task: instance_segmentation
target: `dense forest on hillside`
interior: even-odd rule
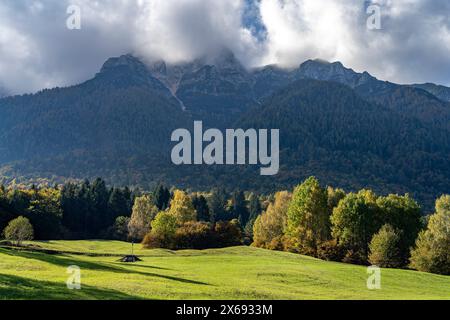
[[[62,184],[69,180],[92,179],[102,175],[108,184],[153,189],[158,181],[188,189],[205,191],[222,186],[232,190],[250,190],[267,194],[283,188],[291,188],[299,181],[313,174],[328,184],[353,192],[367,186],[380,194],[408,192],[413,195],[428,212],[432,212],[435,198],[450,190],[450,104],[441,93],[445,91],[434,86],[403,86],[378,80],[367,73],[357,73],[341,64],[309,60],[293,71],[271,66],[247,71],[230,52],[226,52],[213,63],[198,61],[173,66],[163,62],[147,65],[130,55],[109,59],[93,79],[73,87],[45,90],[36,94],[11,97],[0,99],[0,182],[9,185],[45,185]],[[176,166],[170,161],[171,133],[178,128],[192,129],[194,120],[204,120],[205,127],[230,128],[279,128],[281,141],[280,173],[273,177],[261,177],[258,167]]]

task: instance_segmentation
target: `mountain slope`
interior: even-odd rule
[[[330,63],[318,60],[309,60],[301,65],[294,73],[294,79],[310,79],[331,81],[344,84],[355,90],[358,94],[366,100],[380,105],[389,107],[406,115],[410,115],[421,121],[450,131],[450,103],[440,100],[431,93],[423,89],[410,86],[404,86],[384,81],[380,81],[366,72],[362,73],[358,73],[350,69],[344,67],[340,62]]]
[[[187,111],[192,114],[193,119],[203,120],[206,126],[224,128],[235,120],[235,118],[255,103],[252,91],[252,77],[236,58],[232,52],[226,50],[210,62],[205,59],[199,59],[191,63],[176,65],[168,65],[162,61],[157,62],[151,65],[149,69],[153,75],[161,81],[165,83],[183,104]]]
[[[188,115],[182,111],[180,104],[160,81],[150,76],[143,64],[136,59],[129,56],[123,56],[106,62],[101,71],[94,79],[74,87],[45,90],[37,94],[12,97],[0,100],[0,161],[4,163],[19,161],[18,166],[29,172],[40,174],[70,175],[74,173],[78,176],[83,175],[83,170],[89,168],[94,171],[100,168],[123,166],[123,161],[141,156],[159,158],[166,154],[169,147],[165,142],[175,128],[185,127],[190,123]]]
[[[0,182],[40,181],[41,177],[52,182],[60,182],[67,178],[94,178],[102,175],[110,184],[123,184],[148,188],[160,180],[184,188],[207,189],[216,186],[270,192],[292,186],[307,176],[316,175],[325,183],[352,190],[370,186],[379,192],[413,193],[430,209],[435,197],[450,190],[450,106],[425,90],[381,81],[365,73],[357,73],[339,63],[332,64],[321,61],[307,61],[294,71],[272,66],[246,71],[230,52],[226,52],[213,61],[201,60],[172,66],[161,61],[146,65],[130,55],[109,59],[94,78],[77,86],[45,90],[36,94],[0,99]],[[257,167],[174,166],[170,160],[171,132],[179,128],[192,128],[193,120],[204,120],[205,127],[228,128],[279,128],[281,132],[281,168],[279,176],[261,177]]]
[[[423,85],[406,86],[379,80],[366,72],[358,73],[351,69],[345,67],[339,62],[330,63],[322,60],[309,60],[301,64],[297,69],[288,70],[272,65],[246,71],[231,52],[226,51],[212,62],[200,59],[193,62],[171,66],[162,61],[153,64],[150,69],[152,74],[164,83],[192,114],[194,118],[201,119],[210,124],[220,127],[228,126],[241,114],[252,106],[260,104],[264,99],[297,80],[304,79],[310,79],[337,82],[348,86],[353,89],[366,100],[381,105],[386,106],[406,114],[415,116],[419,121],[434,125],[450,130],[450,102],[444,98],[450,89],[445,87],[431,84]]]
[[[415,84],[411,86],[417,88],[422,89],[432,94],[441,100],[446,102],[450,102],[450,88],[441,85],[437,85],[432,83],[427,83],[423,84]]]
[[[238,122],[237,126],[248,128],[280,128],[281,156],[282,169],[276,178],[283,185],[293,184],[295,180],[313,174],[330,184],[345,187],[349,189],[371,187],[380,192],[411,192],[427,203],[433,199],[423,193],[437,194],[450,189],[450,137],[445,130],[434,128],[417,120],[414,116],[408,116],[389,108],[373,104],[364,100],[349,87],[336,83],[311,80],[299,80],[278,92],[265,101],[263,105],[252,110]]]

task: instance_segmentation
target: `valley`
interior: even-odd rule
[[[68,179],[104,177],[110,184],[152,189],[159,181],[182,188],[203,190],[222,185],[231,190],[239,188],[265,193],[289,187],[313,174],[325,183],[351,191],[369,187],[380,193],[411,193],[430,212],[434,199],[450,189],[450,103],[431,94],[446,91],[441,88],[437,91],[435,86],[416,87],[404,86],[378,80],[367,73],[358,73],[339,64],[310,59],[292,71],[271,66],[250,70],[245,69],[230,51],[226,51],[213,62],[200,60],[180,65],[169,65],[162,61],[145,64],[135,57],[128,55],[109,59],[94,78],[77,86],[44,90],[35,94],[0,99],[0,171],[3,184],[45,184],[62,183]],[[277,175],[270,177],[258,177],[254,167],[245,165],[235,167],[193,166],[178,167],[169,159],[173,145],[170,138],[172,132],[180,128],[193,129],[194,121],[202,121],[205,128],[280,129],[280,169]],[[235,175],[242,177],[237,185],[229,177]]]

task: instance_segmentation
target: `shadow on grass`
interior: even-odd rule
[[[137,263],[130,263],[118,262],[114,262],[113,265],[131,267],[144,268],[156,270],[164,270],[169,271],[174,269],[172,269],[166,268],[149,265],[144,265]]]
[[[61,283],[46,281],[41,281],[10,275],[0,274],[0,300],[93,300],[97,299],[118,300],[140,300],[140,298],[116,291],[107,289],[102,289],[90,286],[83,285],[81,290],[70,290],[67,288],[65,283]]]
[[[85,270],[102,271],[106,272],[130,274],[136,274],[148,277],[154,277],[184,283],[200,285],[210,285],[210,284],[203,282],[192,280],[166,275],[148,272],[139,271],[118,267],[119,263],[109,264],[92,262],[79,259],[72,256],[62,255],[54,255],[24,251],[6,250],[0,250],[0,252],[13,256],[42,261],[51,264],[62,267],[68,267],[72,265],[75,265]],[[157,269],[159,268],[148,266],[127,264],[127,266],[145,267]]]

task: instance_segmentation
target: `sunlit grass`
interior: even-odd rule
[[[75,254],[52,254],[4,249],[0,249],[0,299],[450,299],[450,277],[405,270],[382,269],[382,290],[368,290],[366,286],[367,276],[366,267],[338,263],[326,262],[294,254],[244,247],[200,251],[190,250],[176,252],[165,250],[144,250],[137,244],[134,250],[144,261],[133,264],[120,263],[116,261],[120,255],[130,253],[131,245],[126,243],[114,241],[52,241],[50,242],[32,242],[42,248],[74,253],[105,254],[118,256],[91,256]],[[66,289],[67,269],[69,265],[78,265],[82,271],[82,290]]]

